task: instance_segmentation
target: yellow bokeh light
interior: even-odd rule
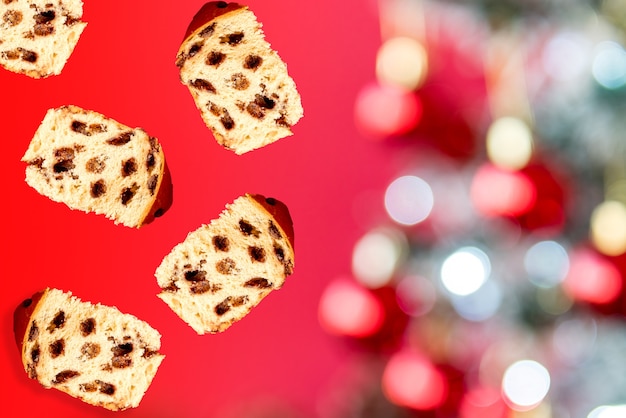
[[[409,90],[414,90],[421,86],[426,76],[428,63],[427,52],[423,45],[415,39],[408,37],[394,37],[384,42],[378,50],[376,61],[376,74],[378,81],[384,84],[389,84]]]
[[[531,159],[533,150],[533,141],[532,134],[528,125],[520,119],[513,117],[503,117],[494,121],[487,132],[486,147],[488,156],[492,163],[501,168],[512,170],[518,170],[525,167]]]
[[[593,243],[597,250],[606,255],[615,256],[623,254],[626,250],[626,207],[623,203],[616,201],[605,201],[596,207],[593,212],[591,218],[591,238]]]

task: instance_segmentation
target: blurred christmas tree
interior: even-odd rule
[[[593,418],[626,417],[626,297],[626,52],[623,48],[626,26],[626,0],[492,0],[458,1],[380,0],[381,42],[376,61],[376,80],[363,88],[355,103],[355,119],[366,140],[376,140],[397,173],[384,190],[363,197],[365,235],[354,245],[352,276],[331,282],[319,303],[321,323],[329,332],[349,340],[363,356],[344,383],[351,393],[326,414],[330,417]]]

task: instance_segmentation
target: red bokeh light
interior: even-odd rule
[[[379,330],[384,320],[384,310],[381,301],[369,290],[348,279],[341,278],[330,283],[321,296],[318,314],[321,326],[328,332],[332,334],[360,338],[371,336]]]
[[[355,107],[355,123],[368,138],[383,139],[388,137],[404,135],[414,129],[420,121],[422,114],[422,105],[417,95],[393,86],[371,83],[362,88],[356,100]]]
[[[523,172],[502,170],[491,164],[485,164],[476,171],[471,187],[470,195],[475,208],[486,217],[505,216],[518,216],[528,212],[536,202],[536,188],[532,181]]]
[[[425,357],[417,353],[402,350],[391,357],[385,368],[382,379],[382,386],[386,397],[392,402],[397,405],[418,410],[431,410],[443,405],[448,392],[448,383],[444,374],[430,361]]]
[[[506,418],[509,410],[500,393],[500,389],[484,386],[479,386],[470,390],[464,395],[460,406],[459,415],[460,418]]]
[[[618,268],[608,259],[589,249],[579,249],[571,254],[569,272],[563,283],[563,287],[566,293],[575,300],[597,304],[607,304],[615,301],[620,294],[622,289],[622,277]]]

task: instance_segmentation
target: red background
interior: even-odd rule
[[[79,402],[56,390],[46,390],[25,375],[13,340],[12,317],[13,308],[32,293],[49,286],[71,291],[82,299],[114,306],[149,322],[162,333],[162,352],[167,355],[139,408],[118,413],[128,417],[227,417],[234,409],[265,399],[280,399],[307,416],[314,414],[338,366],[347,358],[346,349],[320,328],[317,316],[318,299],[327,281],[350,271],[351,247],[364,230],[355,215],[355,203],[362,190],[382,187],[389,180],[376,145],[361,138],[353,124],[353,104],[359,88],[374,78],[374,60],[380,37],[375,0],[291,2],[264,0],[251,0],[247,3],[263,24],[267,39],[283,58],[301,93],[306,116],[294,127],[295,135],[240,157],[218,145],[204,125],[186,88],[179,81],[174,58],[189,20],[204,2],[200,0],[169,2],[85,0],[83,20],[89,23],[62,74],[38,81],[0,69],[2,142],[4,147],[0,154],[2,241],[0,268],[4,291],[0,292],[0,370],[2,374],[1,406],[4,416],[53,417],[113,416],[117,414]],[[216,217],[226,204],[247,191],[275,197],[289,205],[296,233],[296,269],[283,288],[267,297],[249,316],[222,334],[199,336],[155,296],[159,290],[153,273],[163,256],[190,231]],[[174,182],[174,202],[170,211],[156,222],[138,230],[115,225],[103,217],[73,211],[38,194],[24,182],[25,165],[19,162],[47,109],[70,103],[102,113],[126,125],[141,127],[161,141]]]

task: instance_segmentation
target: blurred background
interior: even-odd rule
[[[0,296],[2,311],[0,357],[5,386],[0,396],[8,416],[82,417],[86,416],[274,418],[626,418],[626,164],[626,0],[324,0],[287,5],[279,1],[250,0],[249,5],[263,23],[266,36],[286,61],[302,95],[306,117],[294,128],[295,136],[240,158],[218,146],[203,125],[184,86],[179,83],[173,60],[188,21],[204,2],[85,2],[85,20],[89,23],[62,76],[38,81],[0,71],[4,152],[0,156],[3,183],[1,275],[5,289]],[[175,203],[162,219],[138,231],[115,226],[103,218],[73,212],[38,195],[24,183],[21,157],[47,108],[71,103],[98,111],[131,126],[141,126],[162,142],[174,180]],[[139,408],[115,414],[92,407],[30,381],[22,370],[12,336],[12,309],[24,299],[44,286],[61,287],[86,300],[114,305],[149,322],[163,334],[164,363]],[[159,301],[153,272],[163,256],[190,231],[217,216],[224,206],[245,191],[274,196],[289,205],[297,233],[295,274],[246,318],[221,335],[198,336]]]
[[[479,0],[475,1],[379,0],[381,41],[372,64],[376,76],[361,88],[355,100],[355,121],[365,141],[377,142],[395,173],[384,189],[366,190],[359,197],[357,217],[368,228],[353,245],[351,274],[333,279],[322,295],[319,307],[321,325],[330,333],[341,337],[360,354],[345,385],[352,397],[337,396],[333,417],[597,418],[626,417],[626,341],[624,285],[626,241],[626,166],[625,142],[626,54],[623,47],[626,18],[625,0],[569,1]]]

